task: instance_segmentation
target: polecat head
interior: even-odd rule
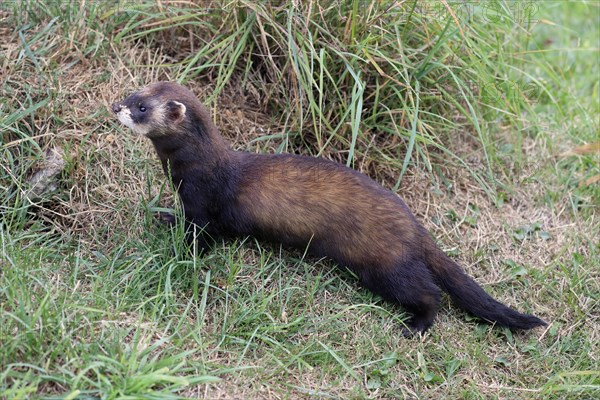
[[[132,94],[122,101],[112,105],[112,110],[116,115],[121,123],[132,129],[135,133],[152,138],[174,134],[184,131],[181,128],[186,119],[190,122],[197,119],[203,120],[204,115],[195,115],[202,113],[203,107],[192,92],[176,83],[172,82],[160,82],[148,86]]]

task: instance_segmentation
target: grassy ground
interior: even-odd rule
[[[598,254],[599,152],[584,145],[598,142],[600,8],[597,2],[378,2],[374,1],[252,2],[203,3],[199,13],[187,2],[67,2],[41,0],[25,2],[0,1],[0,74],[2,81],[0,104],[0,398],[308,398],[594,398],[600,395],[599,336],[600,258]],[[155,212],[176,203],[147,141],[133,136],[116,122],[107,107],[140,86],[165,78],[186,83],[211,107],[218,126],[236,149],[260,152],[293,152],[330,158],[359,169],[402,196],[444,248],[497,299],[549,321],[549,327],[525,333],[496,329],[471,319],[445,299],[436,325],[421,338],[403,339],[400,334],[404,312],[360,288],[352,276],[328,262],[245,238],[220,245],[203,258],[185,255],[180,227],[170,231],[154,222]],[[46,151],[61,151],[64,164],[53,191],[31,192],[31,177],[53,168]]]

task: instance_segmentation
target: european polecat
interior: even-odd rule
[[[149,86],[112,105],[112,109],[122,123],[138,134],[147,136],[153,143],[166,175],[172,179],[182,202],[186,228],[199,227],[204,230],[198,242],[206,249],[215,237],[250,236],[303,249],[319,257],[325,256],[352,270],[366,287],[386,299],[399,303],[412,314],[405,334],[423,332],[432,325],[440,304],[440,286],[463,309],[487,321],[510,328],[528,329],[547,324],[537,317],[520,313],[493,299],[453,261],[438,248],[423,226],[419,224],[401,199],[363,174],[334,162],[323,159],[289,154],[257,154],[233,151],[212,122],[210,114],[191,91],[175,83],[161,82]]]

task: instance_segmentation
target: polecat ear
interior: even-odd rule
[[[186,110],[186,106],[184,104],[174,100],[167,101],[167,118],[174,122],[179,122],[184,118]]]

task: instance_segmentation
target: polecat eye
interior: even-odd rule
[[[142,106],[140,106],[139,109],[141,112],[146,112],[146,107]]]

